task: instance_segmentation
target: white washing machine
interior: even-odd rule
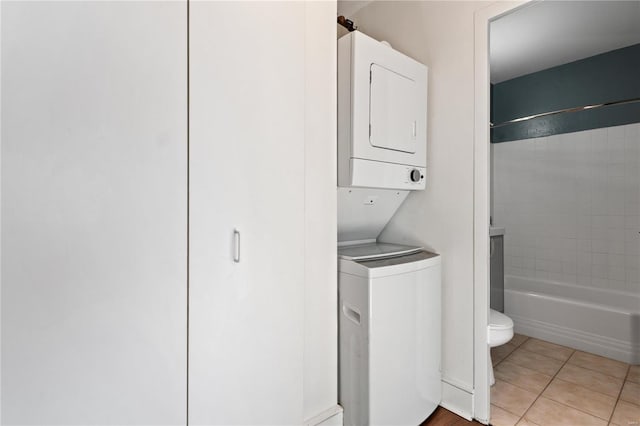
[[[434,411],[441,399],[441,377],[440,370],[441,348],[441,275],[440,256],[415,247],[378,243],[339,247],[339,282],[340,402],[344,409],[344,425],[418,425]]]

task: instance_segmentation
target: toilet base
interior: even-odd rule
[[[489,382],[490,386],[493,386],[495,383],[495,379],[494,372],[493,368],[491,355],[491,351],[489,350],[488,362],[489,378]]]

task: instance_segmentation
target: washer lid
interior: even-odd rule
[[[338,269],[341,275],[346,274],[369,279],[381,278],[415,272],[434,267],[439,267],[440,263],[440,255],[422,250],[416,253],[406,254],[398,256],[379,258],[360,260],[349,260],[342,258],[338,259]]]
[[[380,259],[405,255],[419,252],[423,249],[420,247],[416,247],[385,243],[366,243],[368,244],[363,244],[348,246],[343,246],[338,248],[338,255],[340,259],[358,261],[362,261]]]

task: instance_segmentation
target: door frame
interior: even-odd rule
[[[489,53],[489,28],[491,22],[537,0],[516,0],[514,1],[499,1],[475,12],[474,20],[474,202],[474,260],[474,414],[474,418],[485,424],[489,424],[490,414],[489,355],[488,343],[490,262],[489,250],[490,188],[490,80]]]

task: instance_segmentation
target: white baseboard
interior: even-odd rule
[[[343,409],[340,405],[336,405],[322,412],[315,416],[304,421],[305,426],[343,426]]]
[[[614,359],[627,363],[636,364],[640,363],[640,344],[635,344],[590,333],[545,322],[517,316],[510,313],[509,316],[514,320],[514,332],[537,338],[558,344],[571,347],[576,349]]]
[[[440,405],[444,408],[470,421],[472,420],[473,412],[473,392],[463,388],[458,384],[453,384],[451,380],[442,379],[442,400]]]

